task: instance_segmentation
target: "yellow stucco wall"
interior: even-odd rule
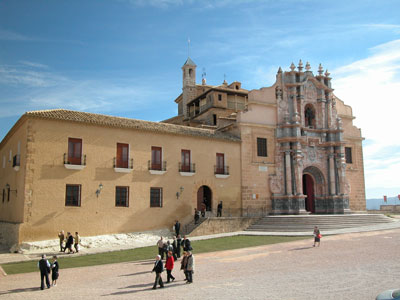
[[[207,185],[212,189],[214,209],[219,201],[224,201],[224,207],[241,208],[240,183],[240,143],[213,139],[105,127],[60,121],[32,119],[32,131],[34,138],[27,177],[31,178],[32,184],[30,200],[32,204],[21,227],[21,241],[27,241],[54,238],[59,230],[78,232],[83,236],[112,233],[129,232],[171,227],[175,219],[180,219],[182,223],[191,220],[193,209],[197,204],[197,190],[202,185]],[[70,170],[65,168],[63,162],[63,154],[67,152],[69,137],[83,139],[82,153],[86,156],[86,167],[82,170]],[[116,173],[113,168],[113,159],[116,155],[116,143],[126,143],[130,145],[129,157],[133,159],[133,171],[129,173]],[[163,175],[151,175],[148,170],[148,162],[151,158],[151,146],[163,147],[163,160],[167,161],[167,172]],[[192,163],[196,163],[196,174],[191,177],[182,177],[178,171],[178,165],[181,159],[181,149],[191,149]],[[66,184],[81,184],[81,207],[65,207]],[[225,153],[226,163],[230,169],[230,178],[220,179],[214,176],[214,168],[217,152]],[[115,186],[129,186],[129,207],[115,207]],[[163,187],[163,208],[150,208],[150,187]],[[101,182],[103,187],[98,198],[95,193]],[[184,189],[179,199],[175,196],[182,185]]]

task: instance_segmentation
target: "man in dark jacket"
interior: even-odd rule
[[[44,279],[46,279],[46,282],[47,288],[50,288],[49,274],[50,270],[50,264],[46,258],[46,255],[44,254],[43,253],[42,258],[38,263],[38,268],[40,269],[41,283],[41,290],[45,289],[44,288]]]
[[[160,255],[157,255],[153,270],[152,271],[152,272],[156,272],[155,282],[152,289],[156,289],[158,283],[160,286],[160,288],[163,288],[164,286],[162,279],[161,274],[163,271],[163,264]]]
[[[222,213],[223,205],[221,200],[217,207],[217,217],[221,217],[222,215]]]
[[[180,229],[181,225],[177,219],[176,222],[174,226],[176,235],[177,237],[180,233]]]
[[[177,245],[176,252],[177,258],[180,258],[181,256],[181,246],[182,240],[180,235],[178,235],[176,241],[177,241]]]
[[[194,249],[192,248],[190,240],[185,236],[184,237],[184,238],[182,242],[182,246],[184,251],[190,251]]]

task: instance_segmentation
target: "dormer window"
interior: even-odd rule
[[[235,86],[236,90],[239,90],[239,86],[237,85]]]
[[[305,126],[311,128],[315,128],[316,123],[315,116],[315,111],[314,107],[310,104],[306,105],[304,114],[305,120]]]

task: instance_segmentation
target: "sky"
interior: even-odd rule
[[[67,0],[0,0],[0,140],[4,137],[21,115],[27,111],[60,108],[155,121],[164,120],[177,114],[177,107],[173,100],[180,94],[182,86],[181,67],[189,55],[197,65],[197,82],[201,82],[201,74],[206,72],[207,84],[220,85],[226,76],[227,82],[240,81],[245,89],[257,89],[274,84],[276,72],[280,66],[286,72],[292,62],[309,61],[315,75],[319,62],[330,72],[335,95],[353,108],[354,124],[362,129],[367,199],[400,194],[400,141],[398,112],[400,107],[400,1],[380,0],[325,1],[303,0],[219,0]]]

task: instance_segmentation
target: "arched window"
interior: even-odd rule
[[[189,69],[189,76],[192,77],[193,71],[192,69]]]
[[[309,104],[307,105],[306,106],[304,112],[305,121],[305,125],[306,127],[315,128],[316,124],[316,120],[315,118],[316,116],[314,107],[310,104]]]

